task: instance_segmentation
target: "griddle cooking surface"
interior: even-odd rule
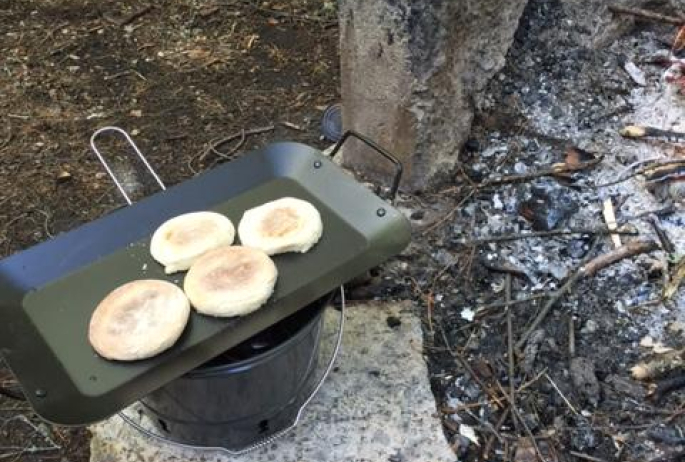
[[[402,250],[409,240],[409,226],[403,216],[311,148],[297,143],[281,143],[245,155],[241,158],[84,226],[0,262],[0,350],[19,380],[37,412],[47,419],[60,424],[85,424],[107,417],[134,401],[299,310],[336,287]],[[93,310],[102,298],[117,286],[136,279],[164,279],[182,286],[185,273],[165,275],[162,267],[149,254],[150,234],[166,219],[189,211],[212,210],[225,214],[237,226],[244,210],[284,196],[296,197],[312,202],[321,213],[325,229],[321,241],[306,254],[288,254],[273,256],[279,275],[274,295],[265,306],[253,314],[239,318],[219,319],[193,313],[187,328],[178,343],[165,353],[148,360],[125,363],[107,361],[95,354],[87,339],[88,324]]]

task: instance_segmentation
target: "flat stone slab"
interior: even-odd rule
[[[456,461],[455,456],[444,437],[429,383],[427,368],[422,356],[422,338],[420,322],[408,304],[377,303],[347,307],[343,348],[336,363],[336,368],[317,395],[306,409],[298,426],[281,438],[265,447],[241,456],[233,456],[224,452],[186,449],[146,438],[130,427],[118,415],[92,427],[91,462],[180,462],[184,461],[227,462],[271,461],[276,462],[325,462],[332,461],[369,462]],[[331,344],[338,313],[327,309],[326,320],[327,343]],[[398,318],[402,323],[391,328],[387,320],[390,316]]]

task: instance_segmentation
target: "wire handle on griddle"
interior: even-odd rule
[[[397,194],[403,172],[403,165],[396,157],[367,137],[353,130],[347,130],[334,147],[329,156],[332,159],[340,149],[346,140],[350,137],[354,137],[363,142],[374,150],[393,163],[395,169],[395,173],[387,199],[393,202]]]
[[[103,132],[112,131],[116,132],[122,135],[133,149],[163,191],[166,187],[156,172],[149,163],[146,158],[141,152],[128,133],[124,130],[118,127],[112,126],[108,126],[99,129],[93,133],[90,140],[90,144],[92,149],[100,161],[126,201],[128,205],[132,205],[132,201],[122,184],[109,166],[97,147],[95,141],[98,136]]]

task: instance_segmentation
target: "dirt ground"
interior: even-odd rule
[[[225,160],[207,148],[217,141],[245,130],[267,128],[262,134],[246,136],[241,152],[281,140],[298,140],[321,147],[319,124],[323,108],[338,100],[337,34],[334,5],[314,0],[291,2],[213,1],[186,0],[154,2],[152,9],[137,1],[15,0],[0,4],[0,115],[0,255],[6,256],[103,215],[125,204],[89,147],[89,137],[98,128],[112,124],[127,129],[167,185],[175,184]],[[66,460],[77,462],[88,460],[88,435],[85,429],[57,429],[41,423],[25,404],[0,397],[0,457],[3,461]],[[102,138],[102,149],[109,149],[111,162],[136,199],[154,191],[154,182],[144,175],[119,144]],[[232,154],[240,141],[239,136],[216,148],[221,153]],[[12,386],[12,377],[0,369],[3,385]]]

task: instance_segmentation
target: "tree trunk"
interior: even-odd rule
[[[369,136],[400,157],[405,166],[404,189],[419,190],[449,175],[454,170],[457,154],[468,137],[473,117],[473,97],[503,65],[526,0],[341,0],[340,11],[343,124],[345,129],[353,129]],[[383,181],[391,172],[387,163],[357,142],[350,142],[344,153],[344,164],[377,181]]]

